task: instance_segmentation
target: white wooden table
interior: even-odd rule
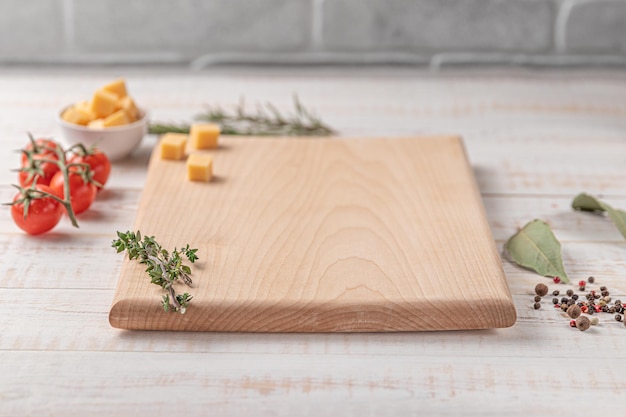
[[[0,416],[221,415],[243,416],[384,415],[491,416],[607,412],[622,416],[626,402],[626,327],[604,314],[600,325],[584,333],[568,327],[568,321],[546,302],[541,310],[532,309],[532,289],[536,283],[550,281],[502,261],[518,312],[517,324],[505,330],[392,334],[251,334],[132,332],[110,328],[107,316],[123,257],[109,248],[116,231],[131,228],[155,137],[147,137],[134,157],[115,165],[109,185],[75,230],[65,218],[54,232],[41,237],[26,236],[13,225],[6,207],[0,213]],[[626,73],[587,71],[565,73],[510,71],[433,74],[391,69],[235,70],[222,69],[199,73],[145,67],[137,69],[3,69],[0,74],[0,201],[10,201],[19,156],[12,151],[26,144],[26,130],[39,136],[59,134],[54,115],[62,106],[89,95],[94,88],[116,76],[125,75],[137,100],[151,110],[153,119],[175,121],[191,118],[206,102],[233,106],[243,94],[249,102],[271,101],[288,112],[293,92],[343,135],[399,135],[425,133],[457,133],[463,135],[498,247],[529,219],[547,219],[562,243],[565,266],[575,281],[594,274],[599,285],[607,285],[614,296],[626,298],[626,241],[606,218],[571,211],[571,199],[581,191],[603,196],[607,202],[626,209]]]

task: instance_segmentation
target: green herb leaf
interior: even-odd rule
[[[561,254],[561,245],[554,235],[549,225],[540,219],[535,219],[527,224],[507,241],[505,247],[511,258],[516,264],[534,271],[541,275],[548,277],[560,277],[562,282],[569,283],[569,280],[563,266]]]
[[[622,235],[626,238],[626,212],[622,210],[613,208],[613,207],[590,195],[585,193],[582,193],[575,197],[572,203],[572,207],[577,210],[604,213],[605,211],[618,229]]]
[[[188,286],[192,286],[191,270],[189,266],[182,263],[181,252],[175,248],[171,254],[157,243],[154,236],[144,236],[143,240],[139,230],[136,234],[130,231],[124,233],[117,231],[118,239],[113,240],[112,245],[118,252],[127,251],[129,259],[138,259],[141,264],[147,265],[146,272],[151,279],[151,283],[159,286],[168,293],[163,296],[161,304],[165,312],[172,311],[177,311],[184,314],[190,302],[193,297],[187,293],[177,295],[172,285],[180,279]],[[192,262],[198,259],[196,253],[198,249],[191,249],[188,244],[181,250],[188,254],[192,254]]]

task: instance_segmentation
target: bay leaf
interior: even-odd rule
[[[534,271],[541,275],[548,277],[559,277],[563,283],[570,283],[563,266],[560,243],[556,238],[549,225],[541,219],[535,219],[528,223],[505,243],[505,248],[511,258],[516,264]]]
[[[572,207],[577,210],[606,213],[616,226],[622,235],[626,238],[626,211],[614,208],[608,204],[586,193],[582,193],[575,197],[572,203]]]

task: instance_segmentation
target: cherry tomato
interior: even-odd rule
[[[85,183],[80,175],[74,172],[69,172],[70,194],[70,200],[72,208],[75,214],[78,214],[83,212],[89,208],[96,197],[97,189],[95,185],[91,183]],[[62,171],[60,171],[55,174],[50,182],[50,187],[56,195],[63,199],[64,198],[64,176]]]
[[[35,154],[40,155],[54,156],[56,160],[57,155],[55,150],[61,148],[59,144],[54,141],[50,139],[44,139],[43,138],[35,140],[35,145],[31,142],[27,144],[24,150],[29,152],[35,150]],[[21,161],[23,167],[27,162],[28,158],[23,152]]]
[[[93,153],[86,155],[74,155],[69,160],[70,163],[85,163],[89,165],[93,175],[93,179],[104,186],[109,176],[111,169],[111,164],[106,154],[96,149]]]
[[[31,200],[26,217],[24,219],[24,203],[13,204],[11,207],[11,215],[16,225],[27,233],[32,235],[36,235],[47,232],[53,228],[58,224],[63,213],[63,205],[54,199],[47,197]],[[52,189],[45,185],[36,185],[36,189],[50,193],[54,193]],[[15,201],[23,197],[21,193],[17,193],[12,201]]]
[[[34,178],[37,184],[48,185],[53,176],[59,171],[59,166],[53,162],[44,162],[39,166],[43,172],[42,176],[37,175],[29,177],[29,172],[24,171],[20,171],[18,175],[19,182],[22,187],[26,187],[32,184]],[[33,160],[39,160],[43,159],[54,160],[58,160],[58,157],[54,149],[60,149],[60,146],[55,142],[49,139],[37,139],[34,146],[31,141],[24,149],[25,151],[34,152],[32,155]],[[21,168],[30,168],[28,158],[26,154],[22,152],[21,161]]]

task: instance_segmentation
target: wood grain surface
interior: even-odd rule
[[[53,232],[39,237],[25,236],[12,222],[6,206],[0,218],[0,413],[1,417],[150,415],[155,416],[332,416],[417,415],[494,417],[559,415],[569,408],[582,415],[621,414],[626,388],[626,352],[623,348],[626,327],[609,315],[599,315],[600,324],[583,333],[568,326],[568,319],[551,307],[546,296],[539,311],[533,308],[533,287],[549,280],[501,259],[519,318],[510,328],[463,331],[363,333],[276,333],[125,331],[111,327],[108,317],[124,258],[109,248],[116,231],[132,229],[145,185],[149,160],[157,137],[147,136],[131,158],[114,164],[110,180],[89,211],[79,215],[80,229],[74,229],[65,217]],[[210,103],[233,109],[244,95],[252,110],[255,103],[273,102],[283,114],[291,111],[293,94],[343,136],[361,137],[461,134],[497,247],[528,221],[538,217],[548,221],[562,244],[564,263],[573,281],[596,276],[596,286],[607,285],[613,298],[626,299],[626,242],[607,217],[571,211],[572,197],[583,191],[598,195],[615,207],[626,209],[626,72],[599,69],[568,71],[498,69],[428,72],[412,68],[227,68],[193,72],[178,68],[62,67],[58,68],[9,67],[0,70],[0,201],[10,201],[20,156],[15,151],[26,144],[26,130],[38,136],[59,136],[56,116],[60,108],[92,93],[94,88],[124,74],[132,95],[149,110],[153,121],[186,122]]]
[[[512,326],[515,320],[515,311],[471,169],[467,161],[461,140],[457,136],[383,139],[261,138],[223,138],[219,149],[213,152],[216,176],[209,184],[186,181],[184,161],[161,160],[158,150],[153,154],[134,229],[155,237],[167,248],[180,247],[189,242],[203,260],[194,267],[193,302],[185,315],[165,313],[160,306],[160,289],[149,282],[144,266],[126,258],[109,318],[113,327],[155,330],[309,332],[348,331],[395,331],[476,329]]]

